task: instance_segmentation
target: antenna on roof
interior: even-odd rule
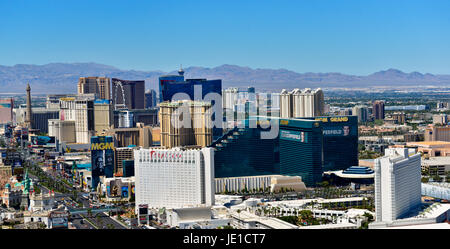
[[[184,75],[184,71],[182,67],[182,64],[180,64],[180,68],[178,72],[180,76],[183,76]]]

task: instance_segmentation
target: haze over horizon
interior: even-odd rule
[[[437,74],[450,74],[450,34],[449,1],[401,0],[396,1],[378,0],[360,1],[356,0],[340,1],[335,0],[299,1],[205,1],[105,1],[54,1],[48,0],[39,2],[23,1],[0,1],[0,9],[4,10],[0,18],[0,65],[30,64],[43,65],[54,62],[93,62],[116,67],[123,70],[151,71],[158,70],[167,72],[175,70],[181,64],[185,67],[194,66],[212,68],[225,64],[261,69],[284,69],[300,73],[338,73],[363,76],[392,68],[407,72],[415,72]]]

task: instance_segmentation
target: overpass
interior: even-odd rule
[[[91,209],[92,214],[113,211],[113,212],[120,211],[120,209],[116,207],[110,207],[108,208],[90,208]],[[69,209],[70,214],[87,214],[89,209],[89,208],[84,208],[82,209]]]

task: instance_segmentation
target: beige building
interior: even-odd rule
[[[110,85],[111,87],[110,79],[106,77],[81,77],[79,78],[78,87],[78,94],[86,94],[91,93],[95,94],[97,98],[102,99],[111,99],[110,94]]]
[[[446,175],[449,171],[450,173],[450,157],[448,156],[443,156],[441,157],[434,157],[426,158],[421,161],[421,168],[423,171],[426,170],[432,175]]]
[[[394,123],[399,124],[404,124],[406,121],[406,114],[404,113],[393,113],[392,115],[391,113],[391,118],[397,122]]]
[[[446,114],[435,114],[437,115],[433,115],[433,124],[442,125],[446,125],[448,122],[448,115]]]
[[[178,147],[188,145],[195,145],[205,147],[212,143],[212,135],[211,104],[204,102],[181,100],[183,101],[165,102],[160,104],[160,108],[159,117],[161,129],[160,133],[161,139],[161,146],[167,148]]]
[[[424,137],[425,141],[449,141],[450,143],[450,126],[438,126],[430,125],[426,128]]]
[[[134,149],[131,147],[124,147],[120,148],[115,148],[115,164],[114,173],[118,173],[118,174],[122,173],[123,175],[123,160],[134,160]]]
[[[94,129],[97,135],[100,135],[107,130],[110,129],[113,124],[113,113],[112,104],[108,101],[95,101],[94,104]]]
[[[440,141],[427,141],[423,142],[407,142],[406,146],[409,147],[417,147],[417,152],[419,152],[423,154],[423,156],[427,157],[431,157],[450,156],[450,142]]]
[[[105,132],[107,136],[113,136],[116,142],[116,147],[126,147],[130,145],[134,145],[138,147],[142,147],[147,148],[152,146],[152,132],[151,134],[152,127],[146,126],[142,123],[137,123],[135,128],[121,128],[111,129]]]
[[[82,95],[81,94],[74,98],[70,97],[66,98],[60,98],[60,120],[68,120],[75,121],[75,129],[76,143],[86,144],[90,143],[90,138],[95,134],[94,127],[94,98],[95,98],[92,94]]]
[[[58,140],[59,141],[69,143],[76,143],[75,126],[75,121],[68,120],[50,119],[48,122],[49,136],[55,136]]]
[[[323,92],[320,88],[313,90],[307,88],[303,90],[295,89],[289,93],[285,88],[280,94],[280,118],[290,118],[311,117],[320,116],[324,114],[324,97]]]

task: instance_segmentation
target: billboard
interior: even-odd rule
[[[324,137],[339,137],[358,136],[357,117],[355,116],[336,116],[332,117],[316,117],[315,120],[322,121],[323,133]]]
[[[129,193],[128,190],[128,186],[122,186],[121,189],[121,197],[124,198],[128,198]]]
[[[114,144],[112,136],[95,136],[91,138],[91,162],[92,168],[93,188],[96,188],[99,181],[99,177],[102,176],[109,177],[107,178],[113,177],[114,165]]]
[[[300,131],[281,130],[280,131],[280,138],[285,140],[289,140],[299,142],[303,142],[303,143],[307,142],[307,136],[305,132],[301,131]]]
[[[56,147],[56,140],[54,136],[31,136],[31,141],[32,147],[48,146],[49,147]]]
[[[14,102],[12,98],[8,98],[10,99],[0,99],[0,124],[4,124],[6,123],[13,122],[13,114]]]

